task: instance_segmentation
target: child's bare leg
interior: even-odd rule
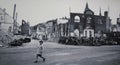
[[[45,59],[42,55],[40,56],[43,60],[44,62],[45,60]]]
[[[38,55],[36,55],[36,61],[38,61]]]

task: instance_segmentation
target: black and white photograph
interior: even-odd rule
[[[0,65],[120,65],[120,6],[120,0],[0,0]]]

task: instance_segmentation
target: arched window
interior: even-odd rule
[[[101,19],[99,19],[98,22],[98,24],[103,24]]]
[[[87,37],[87,31],[85,31],[85,37]]]
[[[93,19],[91,17],[87,17],[87,23],[91,23],[91,19]]]
[[[80,22],[80,17],[79,16],[75,16],[74,21],[75,22]]]
[[[79,37],[79,31],[80,30],[76,29],[74,31],[75,36]]]
[[[12,27],[10,26],[9,25],[8,32],[12,32]]]
[[[1,16],[1,20],[3,20],[3,16]]]
[[[90,36],[88,37],[92,37],[92,31],[89,31]]]

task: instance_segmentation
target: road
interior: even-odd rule
[[[0,48],[0,65],[120,65],[120,46],[115,46],[117,45],[113,46],[80,46],[64,45],[60,44],[51,42],[44,42],[43,47],[44,45],[43,55],[46,59],[46,61],[44,62],[42,62],[42,58],[41,60],[40,58],[38,63],[34,63],[36,54],[37,47],[39,43],[38,42],[37,40],[33,40],[29,43],[22,44],[24,45],[22,46],[6,48]]]

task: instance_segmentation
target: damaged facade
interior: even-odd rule
[[[70,18],[65,17],[52,20],[48,21],[45,23],[44,23],[46,27],[45,29],[46,29],[44,33],[46,33],[46,37],[49,38],[58,38],[62,36],[71,36],[80,37],[78,38],[83,37],[88,37],[86,38],[93,37],[99,37],[105,33],[111,32],[112,28],[111,30],[111,20],[109,16],[109,12],[107,11],[104,12],[104,16],[103,14],[102,16],[101,9],[99,11],[99,15],[95,15],[94,12],[95,11],[92,11],[89,7],[87,2],[86,5],[85,9],[83,13],[76,13],[70,12]]]
[[[109,16],[107,15],[109,14],[108,11],[105,11],[103,16],[101,13],[101,8],[99,14],[100,15],[95,15],[93,11],[88,7],[88,3],[86,3],[86,7],[85,8],[84,13],[72,13],[71,11],[70,15],[70,19],[68,19],[68,22],[63,24],[60,24],[57,26],[62,28],[63,29],[59,32],[64,34],[59,36],[70,36],[85,37],[94,37],[102,35],[103,33],[110,32],[111,30],[111,20]],[[59,28],[58,30],[60,30]]]

